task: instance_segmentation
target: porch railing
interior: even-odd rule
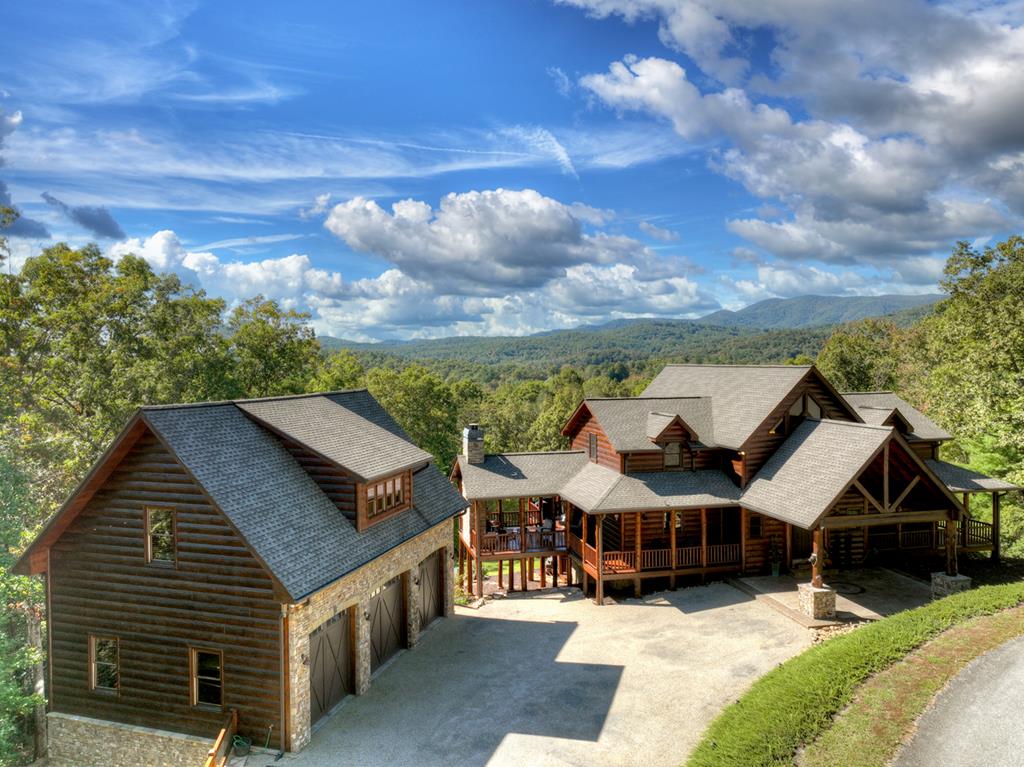
[[[604,572],[613,574],[638,572],[635,549],[630,551],[610,551],[603,554]],[[741,560],[741,547],[739,543],[729,544],[711,545],[707,547],[707,566],[738,564]],[[642,549],[640,553],[640,571],[649,570],[669,570],[673,568],[671,549]],[[700,567],[702,563],[702,548],[698,546],[677,548],[675,565],[676,569]]]
[[[915,530],[903,531],[900,533],[899,544],[901,548],[931,548],[933,544],[933,534],[931,529],[925,529],[921,530]]]
[[[730,544],[712,545],[707,547],[707,561],[708,565],[716,565],[736,563],[740,562],[740,543]]]
[[[222,729],[220,730],[207,754],[203,767],[223,767],[226,763],[232,747],[234,737],[237,731],[237,713],[236,709],[231,709]]]
[[[540,530],[532,531],[528,530],[525,534],[525,552],[558,550],[566,548],[566,541],[565,530]],[[500,533],[485,533],[482,538],[481,554],[513,553],[522,551],[521,546],[523,540],[519,531]]]
[[[984,521],[975,519],[966,519],[965,524],[961,524],[961,537],[960,544],[965,547],[982,546],[993,545],[993,524]]]

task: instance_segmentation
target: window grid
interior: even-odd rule
[[[220,708],[223,704],[223,656],[222,651],[191,648],[190,664],[191,668],[191,704],[195,706]]]
[[[106,693],[119,693],[119,638],[90,635],[89,640],[90,670],[90,690]]]
[[[398,476],[383,481],[367,485],[367,517],[372,518],[399,507],[405,503],[404,480],[402,476]]]
[[[152,507],[146,507],[145,511],[146,519],[146,562],[166,565],[174,565],[176,560],[176,528],[175,513],[173,509]]]

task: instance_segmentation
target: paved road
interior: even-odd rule
[[[920,719],[915,735],[897,757],[894,767],[1018,767],[1024,763],[1024,729],[1022,715],[1024,708],[1024,637],[1012,641],[982,656],[966,666],[936,698],[933,704]]]
[[[315,732],[308,748],[277,763],[274,767],[331,767],[345,765],[403,767],[497,767],[501,765],[559,767],[596,765],[658,767],[679,765],[713,716],[767,670],[810,646],[811,632],[727,584],[717,583],[599,607],[575,589],[520,595],[488,603],[479,610],[459,608],[455,617],[435,623],[416,648],[400,655],[379,673],[366,695],[349,699]],[[264,767],[268,759],[251,756],[247,767]]]

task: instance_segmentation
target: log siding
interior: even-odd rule
[[[275,598],[273,581],[232,527],[160,441],[148,431],[141,436],[50,551],[51,708],[55,711],[210,737],[221,727],[225,710],[238,709],[240,732],[262,743],[273,724],[272,744],[279,745],[281,680],[280,605]],[[223,707],[212,711],[191,705],[189,647],[223,651]],[[144,507],[173,508],[176,526],[176,559],[173,566],[146,562]],[[89,635],[119,639],[119,688],[116,694],[90,690]]]

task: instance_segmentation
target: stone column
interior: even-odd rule
[[[830,620],[835,618],[835,611],[836,595],[834,590],[826,586],[817,587],[810,583],[799,583],[798,588],[798,601],[801,612],[816,620]]]
[[[354,687],[357,695],[365,694],[369,690],[371,678],[371,660],[372,656],[371,637],[371,620],[369,616],[368,607],[365,602],[359,602],[356,607],[356,638],[354,672]]]
[[[420,632],[420,616],[419,579],[420,575],[419,568],[415,568],[403,574],[402,578],[406,601],[407,635],[407,647],[412,648],[418,643]]]

